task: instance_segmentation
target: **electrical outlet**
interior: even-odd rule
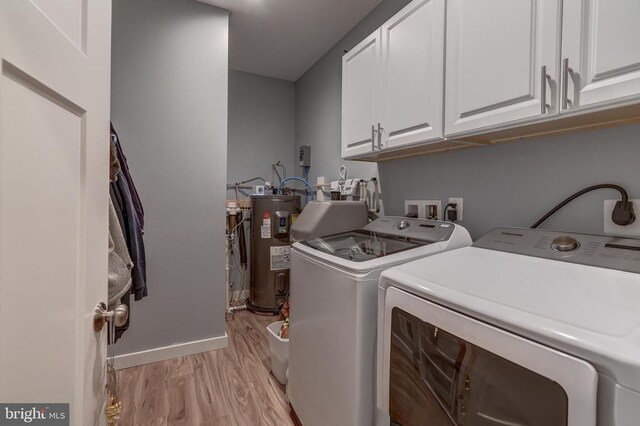
[[[463,198],[449,198],[448,200],[448,204],[454,203],[456,204],[457,216],[457,221],[462,221],[463,219]],[[446,216],[443,220],[447,220]]]
[[[432,209],[435,209],[435,217],[437,220],[441,220],[441,200],[405,200],[405,216],[414,217],[425,219],[428,217],[430,209],[429,207],[432,206]]]
[[[608,235],[630,237],[640,237],[640,199],[630,199],[629,201],[633,202],[634,211],[636,215],[636,219],[634,223],[626,226],[619,226],[612,222],[611,217],[613,209],[618,200],[604,200],[604,234]]]

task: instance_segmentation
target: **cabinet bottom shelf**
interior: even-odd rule
[[[414,145],[383,150],[344,159],[352,161],[378,162],[420,155],[426,155],[449,151],[506,143],[513,141],[537,138],[555,135],[619,126],[627,124],[640,123],[640,103],[634,103],[613,108],[586,111],[565,116],[561,115],[552,117],[546,120],[533,123],[514,123],[509,127],[496,130],[486,130],[479,134],[455,136],[449,139]]]

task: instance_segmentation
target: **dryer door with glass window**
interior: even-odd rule
[[[595,414],[597,375],[593,367],[585,362],[462,315],[392,287],[386,292],[382,389],[384,405],[381,410],[389,415],[391,424],[404,426],[421,425],[428,419],[431,426],[595,426]]]

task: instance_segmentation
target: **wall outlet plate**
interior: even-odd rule
[[[405,216],[414,217],[425,219],[427,218],[428,210],[428,206],[435,206],[437,213],[437,220],[442,220],[442,215],[441,206],[442,204],[440,200],[405,200]]]
[[[457,220],[458,222],[463,220],[463,198],[449,198],[448,200],[448,204],[454,203],[456,204],[457,216]],[[443,220],[447,220],[446,216]]]
[[[636,215],[636,219],[634,223],[626,226],[620,226],[613,223],[611,217],[612,212],[615,205],[618,200],[604,200],[604,234],[613,236],[632,237],[640,237],[640,199],[630,199],[629,201],[633,202],[634,211]]]
[[[420,217],[421,211],[421,206],[420,201],[416,200],[405,200],[405,216],[410,217]]]

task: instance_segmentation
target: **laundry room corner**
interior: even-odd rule
[[[0,424],[250,426],[640,426],[640,24],[640,0],[0,0]]]
[[[314,155],[314,165],[310,172],[310,180],[315,183],[317,176],[325,177],[327,182],[336,179],[339,165],[346,164],[348,177],[359,177],[365,179],[379,176],[378,164],[354,161],[341,161],[340,145],[326,142],[341,139],[342,108],[342,56],[397,12],[409,3],[409,0],[395,0],[381,2],[296,81],[296,113],[295,117],[296,129],[296,151],[303,145],[310,145]],[[385,181],[380,181],[382,195],[381,212],[385,211],[386,190]]]

